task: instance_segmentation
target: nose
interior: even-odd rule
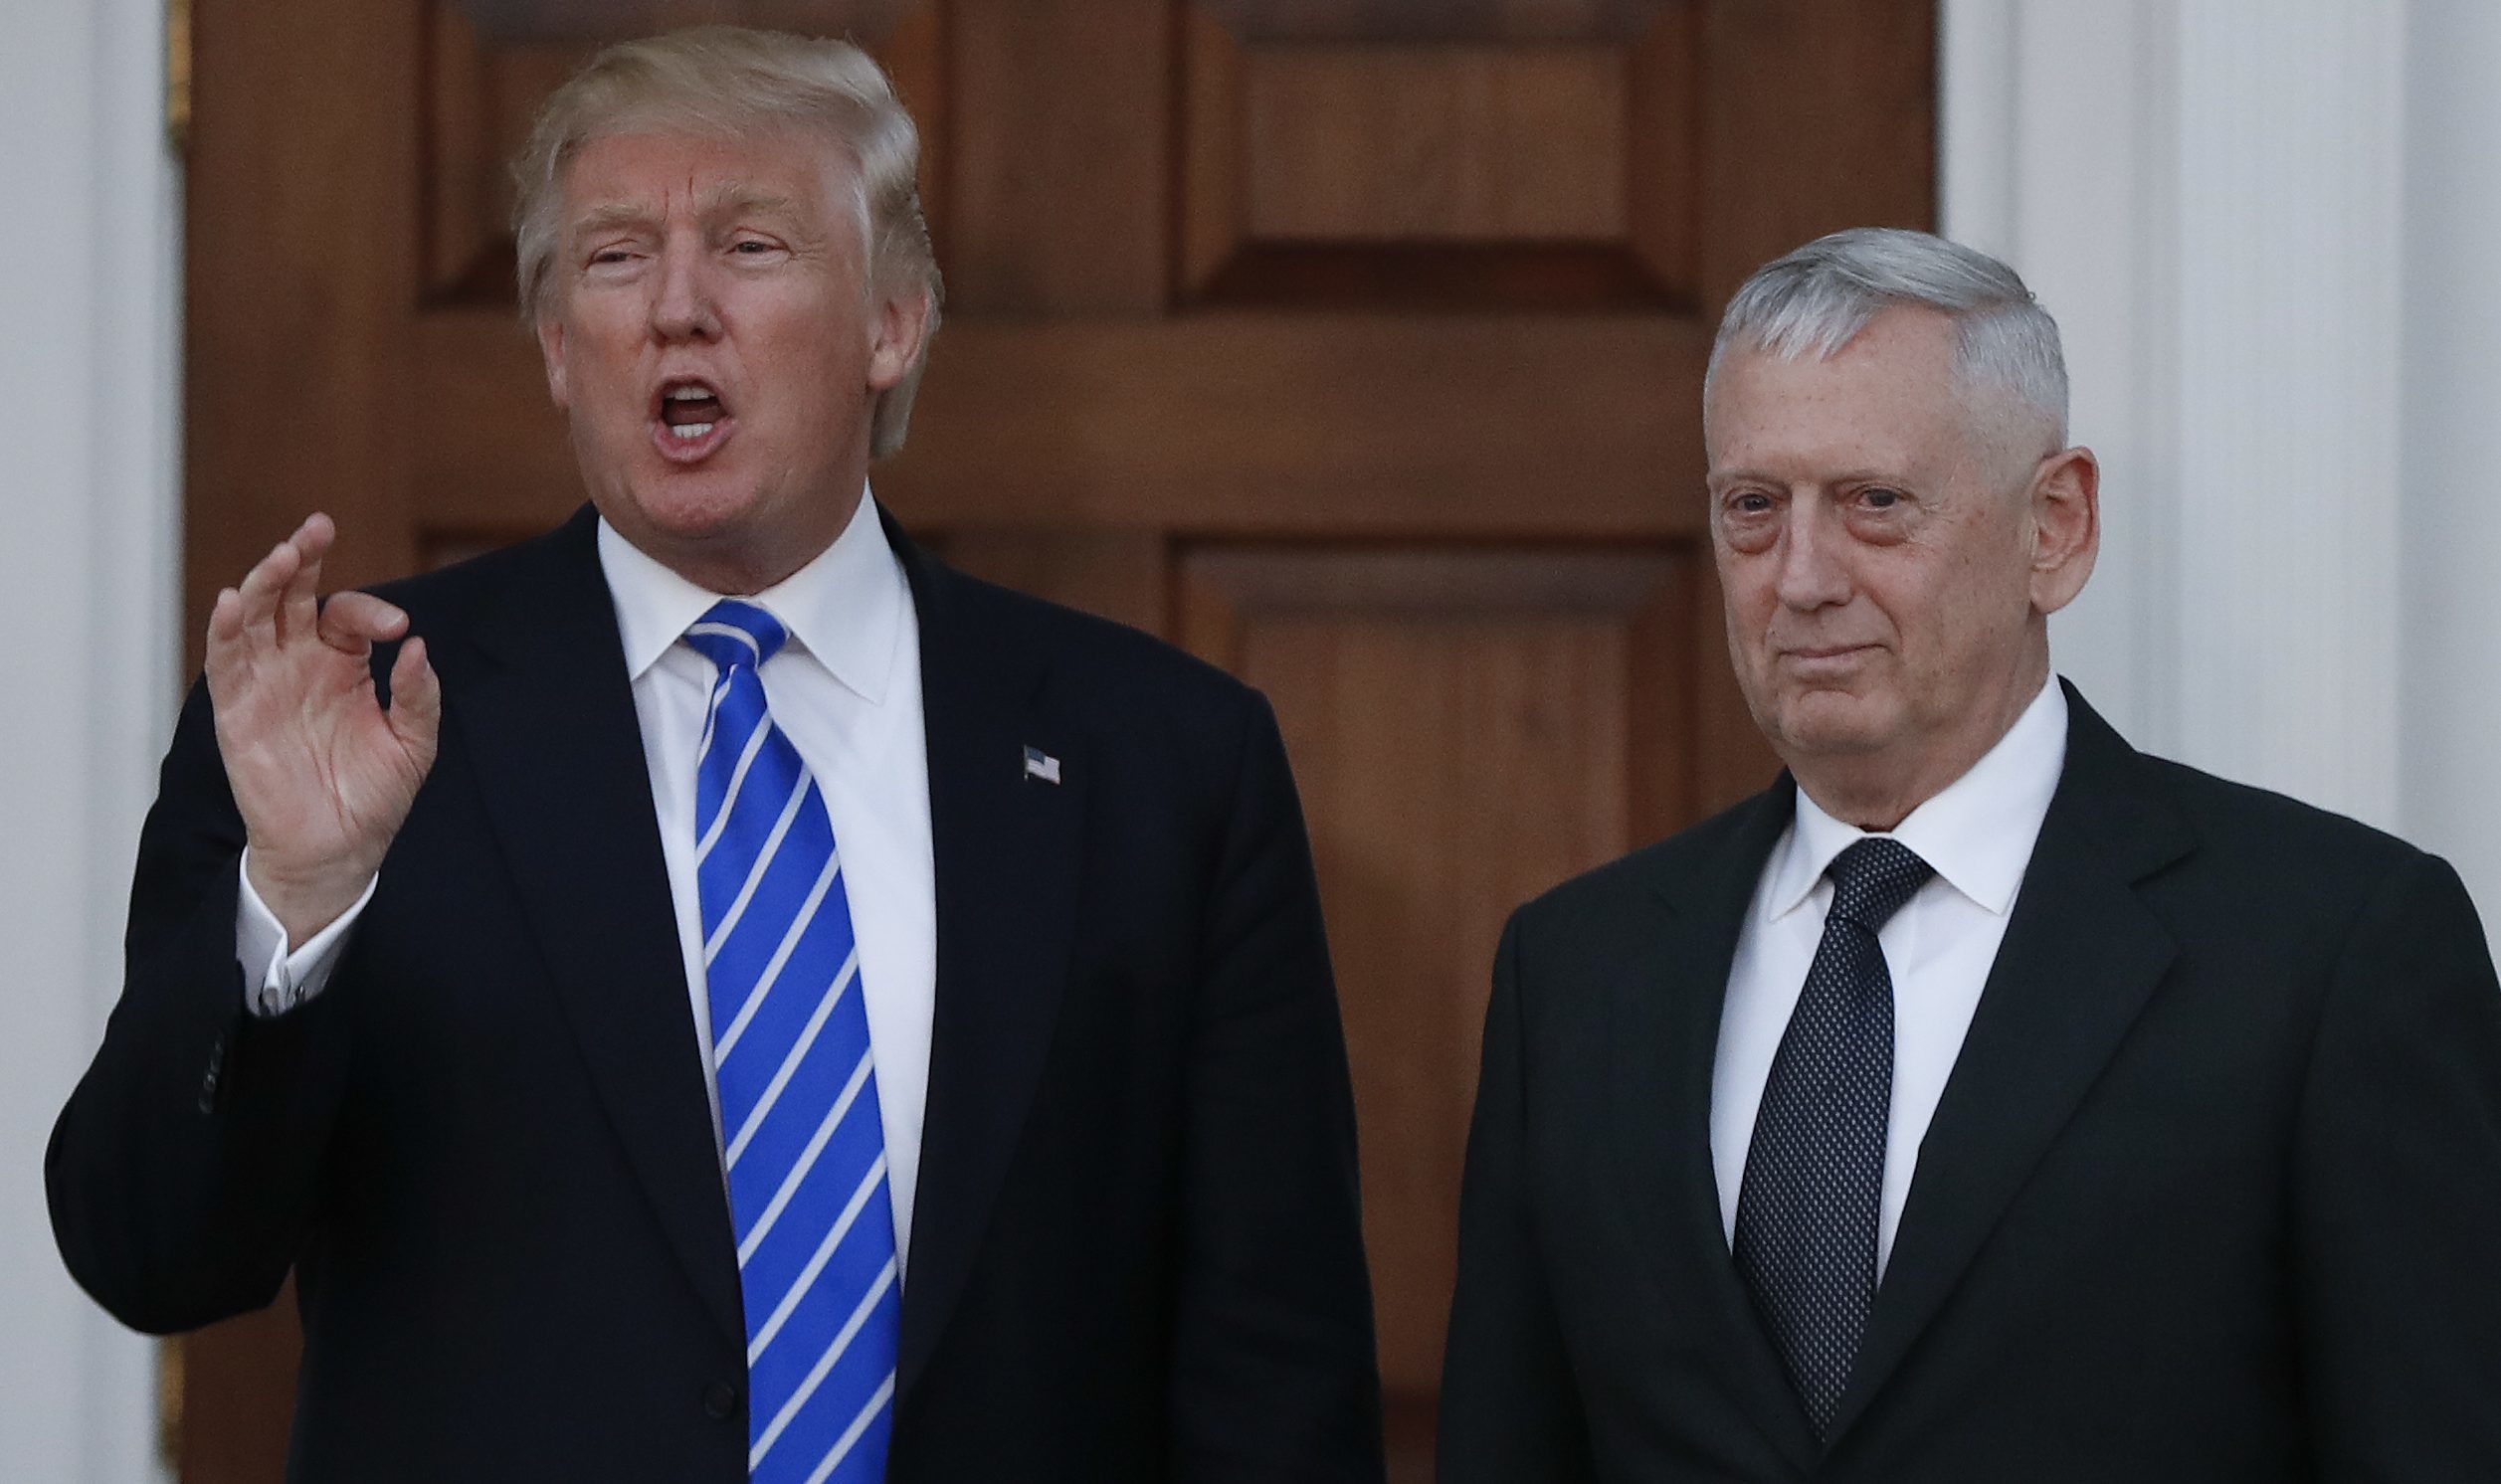
[[[664,342],[716,339],[721,330],[709,256],[694,244],[673,240],[664,248],[651,309],[651,325],[654,337]]]
[[[1826,500],[1803,496],[1789,501],[1779,556],[1777,593],[1782,605],[1800,612],[1846,603],[1851,595],[1851,585],[1844,556],[1848,536]]]

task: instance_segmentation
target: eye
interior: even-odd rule
[[[1718,496],[1713,523],[1717,539],[1733,552],[1756,553],[1769,549],[1776,540],[1781,523],[1779,499],[1773,491],[1757,487],[1732,489]]]

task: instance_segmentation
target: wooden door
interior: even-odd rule
[[[1934,14],[1924,0],[196,0],[195,127],[189,203],[189,612],[196,635],[211,596],[312,506],[340,519],[339,580],[374,581],[547,527],[580,499],[568,451],[513,307],[501,167],[537,101],[597,40],[709,18],[858,36],[885,61],[925,129],[924,191],[951,298],[905,454],[872,476],[907,525],[965,568],[1164,634],[1265,688],[1281,716],[1315,841],[1357,1084],[1366,1203],[1396,1477],[1426,1478],[1485,974],[1503,915],[1516,901],[1756,788],[1771,768],[1729,684],[1702,523],[1697,394],[1715,308],[1756,264],[1826,229],[1933,218]],[[187,1342],[180,1457],[188,1483],[277,1480],[295,1350],[286,1306]]]

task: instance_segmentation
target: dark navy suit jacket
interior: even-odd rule
[[[1463,1197],[1459,1275],[1443,1391],[1441,1476],[1451,1484],[1563,1481],[1848,1481],[1852,1484],[2444,1484],[2501,1477],[2501,995],[2471,901],[2445,863],[2356,823],[2135,752],[2071,691],[2067,760],[1980,1005],[1921,1149],[1892,1255],[1828,1442],[1818,1442],[1729,1256],[1708,1140],[1719,1015],[1743,915],[1795,803],[1788,780],[1727,814],[1553,891],[1516,914],[1499,953]]]
[[[143,1331],[176,1332],[268,1304],[293,1268],[305,1336],[289,1470],[296,1480],[744,1480],[743,1330],[734,1245],[629,681],[587,510],[551,535],[382,591],[409,611],[446,688],[443,746],[326,992],[279,1020],[248,1018],[232,943],[240,831],[203,689],[186,706],[142,840],[128,936],[128,982],[102,1047],[59,1120],[47,1164],[55,1228],[72,1272],[113,1314]],[[935,864],[938,970],[922,1167],[904,1295],[890,1480],[1378,1480],[1380,1400],[1358,1209],[1351,1092],[1307,844],[1273,717],[1254,691],[1149,638],[954,574],[895,533],[919,616]],[[1028,746],[1061,760],[1058,785],[1026,776]]]

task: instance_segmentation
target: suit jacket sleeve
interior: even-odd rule
[[[1480,1076],[1462,1189],[1457,1279],[1442,1386],[1437,1472],[1443,1484],[1516,1484],[1595,1480],[1586,1427],[1535,1236],[1527,1164],[1523,1014],[1518,950],[1519,918],[1515,913],[1498,948],[1484,1035]]]
[[[1246,717],[1237,772],[1208,905],[1186,1109],[1181,1281],[1171,1388],[1177,1476],[1194,1480],[1377,1481],[1383,1477],[1379,1388],[1368,1279],[1361,1235],[1351,1087],[1310,854],[1281,742],[1267,705],[1254,700]]]
[[[112,1315],[138,1330],[169,1334],[265,1306],[276,1296],[309,1222],[318,1168],[344,1082],[346,1018],[339,993],[278,1019],[248,1015],[235,931],[243,827],[227,785],[205,684],[198,684],[185,704],[142,835],[125,943],[125,982],[100,1047],[56,1123],[45,1166],[55,1235],[72,1274]]]
[[[2385,881],[2364,909],[2333,972],[2307,1073],[2295,1153],[2295,1252],[2303,1377],[2323,1482],[2394,1484],[2493,1477],[2501,1462],[2501,995],[2473,906],[2451,868],[2417,852]]]

